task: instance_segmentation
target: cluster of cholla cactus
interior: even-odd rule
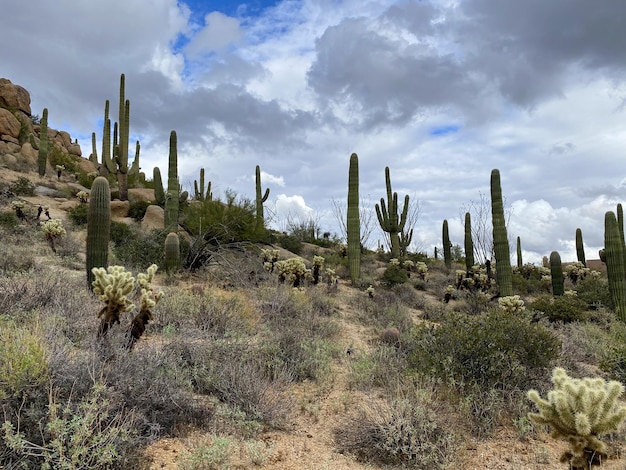
[[[321,256],[316,255],[313,257],[312,276],[312,281],[314,285],[319,284],[321,271],[324,265],[325,258]]]
[[[460,290],[481,291],[485,292],[486,291],[493,287],[494,283],[492,278],[488,275],[487,268],[479,264],[475,264],[469,270],[456,270],[456,288]]]
[[[123,313],[132,311],[136,306],[130,296],[134,293],[139,294],[139,311],[126,329],[126,346],[130,349],[141,336],[145,330],[146,323],[153,319],[152,310],[162,297],[162,292],[155,293],[151,284],[158,268],[156,264],[152,264],[145,273],[139,273],[136,279],[121,266],[111,266],[106,269],[102,268],[93,268],[94,280],[92,284],[94,294],[106,304],[97,315],[101,320],[98,332],[98,338],[104,337],[112,326],[120,323],[120,317]]]
[[[499,306],[504,312],[509,314],[513,314],[521,312],[525,310],[524,302],[519,295],[514,295],[512,296],[500,297],[498,300]]]
[[[275,264],[275,268],[278,273],[279,282],[283,283],[286,281],[295,288],[303,287],[302,285],[306,279],[312,278],[311,270],[307,268],[303,258],[296,257],[285,260],[277,261]]]
[[[270,273],[273,273],[275,264],[279,259],[279,250],[275,249],[262,249],[261,251],[263,262],[264,269]]]
[[[374,296],[375,290],[373,286],[371,285],[369,285],[369,286],[365,291],[369,298],[373,298]]]
[[[418,261],[415,266],[415,269],[419,278],[422,280],[426,280],[426,277],[428,273],[428,267],[426,263],[421,261]]]
[[[456,291],[455,287],[451,285],[449,285],[445,288],[444,293],[444,303],[448,303],[453,297]]]
[[[87,203],[89,199],[89,195],[86,191],[80,190],[76,195],[76,196],[82,204],[83,203]]]
[[[51,219],[41,224],[41,228],[45,236],[46,240],[54,253],[56,253],[55,241],[66,235],[66,231],[62,225],[61,220],[57,219]]]
[[[602,464],[602,459],[607,457],[606,446],[600,439],[601,435],[617,431],[626,417],[626,407],[618,401],[624,390],[624,386],[618,381],[607,382],[600,378],[590,378],[576,379],[569,377],[563,368],[554,368],[552,379],[555,388],[548,393],[547,400],[542,399],[536,390],[529,390],[528,397],[538,407],[538,413],[530,413],[529,418],[537,424],[550,426],[553,430],[552,437],[566,439],[570,448],[561,455],[560,462],[569,464],[569,468],[575,470],[587,470]]]
[[[592,273],[592,270],[584,266],[583,262],[578,261],[567,265],[563,268],[565,274],[570,280],[575,286],[578,281],[582,280]]]

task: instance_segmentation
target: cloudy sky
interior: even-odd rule
[[[120,73],[126,74],[126,97],[131,101],[131,139],[142,141],[141,167],[150,176],[155,165],[166,171],[169,131],[177,130],[181,182],[190,189],[203,166],[217,196],[229,188],[246,197],[254,198],[254,168],[260,164],[265,185],[272,190],[267,205],[275,227],[283,228],[287,219],[314,217],[324,230],[339,233],[331,203],[346,201],[349,155],[359,154],[361,194],[370,210],[385,193],[384,168],[389,165],[393,189],[402,197],[407,193],[422,206],[413,241],[413,249],[428,250],[441,243],[442,220],[448,219],[452,243],[463,245],[462,215],[467,207],[488,193],[491,169],[501,170],[503,193],[510,211],[509,238],[521,237],[525,261],[536,262],[556,249],[564,260],[575,260],[574,229],[582,228],[588,258],[595,258],[603,242],[604,213],[626,198],[626,2],[577,0],[254,0],[244,3],[232,0],[109,0],[105,3],[77,0],[2,0],[0,75],[30,90],[34,115],[48,107],[50,126],[69,131],[81,144],[85,156],[89,156],[91,133],[96,131],[100,147],[102,115],[106,98],[117,108]],[[383,236],[376,232],[370,239],[374,243]]]

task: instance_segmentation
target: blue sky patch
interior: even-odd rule
[[[441,136],[451,134],[458,132],[461,128],[461,126],[459,125],[445,125],[447,126],[442,126],[434,127],[430,129],[429,134],[432,136]]]

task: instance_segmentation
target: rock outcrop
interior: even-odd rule
[[[31,100],[29,91],[5,78],[0,78],[0,164],[4,164],[11,169],[23,171],[30,168],[35,168],[38,152],[30,143],[30,134],[34,136],[34,145],[39,146],[40,126],[36,123],[31,111]],[[74,160],[83,168],[82,162],[82,152],[77,140],[73,141],[68,132],[48,128],[48,137],[50,144],[50,148]],[[92,163],[90,167],[95,168]]]

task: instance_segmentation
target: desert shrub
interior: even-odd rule
[[[587,303],[583,300],[574,295],[553,296],[549,295],[542,295],[535,299],[528,307],[533,310],[540,312],[551,322],[565,322],[582,321],[587,320],[588,316],[587,307]]]
[[[278,237],[278,244],[283,248],[295,254],[300,254],[302,250],[302,241],[294,235],[286,235]]]
[[[460,311],[469,315],[478,315],[486,312],[491,308],[495,308],[498,304],[493,302],[492,303],[490,294],[481,291],[471,290],[464,290],[458,293],[458,294],[464,302],[460,303],[459,311]]]
[[[58,165],[63,166],[66,172],[74,174],[78,173],[79,169],[78,161],[73,156],[68,153],[64,152],[59,146],[55,145],[50,145],[50,151],[48,155],[48,161],[53,169]]]
[[[348,379],[348,383],[351,388],[363,390],[367,390],[376,387],[386,387],[393,389],[401,380],[407,367],[407,363],[405,355],[399,353],[396,347],[384,344],[381,344],[368,354],[360,354],[354,360],[350,362],[350,373]]]
[[[362,404],[356,412],[344,419],[334,431],[335,442],[342,453],[350,453],[356,455],[360,460],[399,465],[404,468],[421,469],[443,469],[453,460],[458,440],[449,426],[445,424],[434,399],[428,395],[417,393],[413,396],[382,403],[371,401]]]
[[[147,209],[151,204],[150,202],[139,200],[130,202],[128,216],[136,220],[141,220],[145,215]]]
[[[0,225],[3,229],[8,230],[14,233],[20,222],[18,218],[14,212],[0,212]]]
[[[165,231],[156,229],[146,232],[140,230],[136,227],[130,226],[121,222],[111,221],[111,241],[114,243],[112,251],[118,263],[138,269],[144,269],[152,264],[162,265],[164,256],[164,243],[167,235]],[[184,237],[181,237],[180,244],[181,254],[181,258],[185,257],[189,250],[189,245]]]
[[[603,306],[607,308],[612,308],[612,303],[611,296],[609,291],[607,278],[595,275],[588,275],[579,281],[578,281],[575,288],[579,299],[580,299],[590,306]]]
[[[63,304],[63,298],[68,285],[67,280],[52,272],[42,269],[31,272],[15,273],[0,278],[0,290],[3,294],[0,298],[0,311],[13,318],[23,318],[27,315],[39,309],[49,309],[57,305]]]
[[[67,211],[68,217],[75,227],[81,227],[87,225],[88,205],[84,204],[81,203]]]
[[[601,369],[607,373],[611,379],[617,380],[622,382],[626,381],[626,324],[620,321],[617,321],[612,324],[604,343],[604,348],[599,353],[599,360]]]
[[[192,441],[192,448],[191,452],[186,452],[181,455],[178,462],[180,470],[220,470],[230,468],[230,455],[235,444],[231,437],[213,435],[209,438]]]
[[[35,196],[35,184],[25,177],[20,177],[8,187],[9,191],[18,196]]]
[[[96,382],[86,396],[79,398],[71,396],[62,403],[54,392],[50,392],[46,419],[37,427],[40,435],[31,441],[27,435],[18,416],[15,423],[5,420],[3,426],[5,444],[13,453],[17,461],[26,468],[85,469],[128,468],[129,463],[125,454],[132,454],[134,447],[137,443],[133,435],[133,414],[127,411],[113,398],[110,390]]]
[[[381,278],[381,282],[388,287],[393,287],[397,285],[402,284],[408,281],[408,276],[406,270],[403,268],[394,264],[390,264],[386,269],[383,274]]]
[[[417,328],[415,348],[409,358],[409,363],[417,371],[455,385],[474,384],[485,389],[524,390],[532,387],[537,381],[544,379],[549,368],[558,357],[562,346],[556,335],[542,324],[532,322],[528,316],[521,314],[509,314],[495,310],[484,315],[470,316],[459,314],[449,314],[442,317],[440,325],[422,325]]]
[[[35,264],[35,256],[30,246],[8,246],[4,243],[0,245],[0,273],[6,274],[15,273],[20,273],[28,271],[34,268]],[[0,298],[0,306],[4,303]],[[1,280],[0,285],[2,285]]]
[[[39,336],[30,332],[27,328],[10,325],[0,325],[0,399],[16,396],[20,397],[27,394],[28,389],[38,387],[46,383],[48,379],[48,365],[46,360],[47,352],[42,340]]]

